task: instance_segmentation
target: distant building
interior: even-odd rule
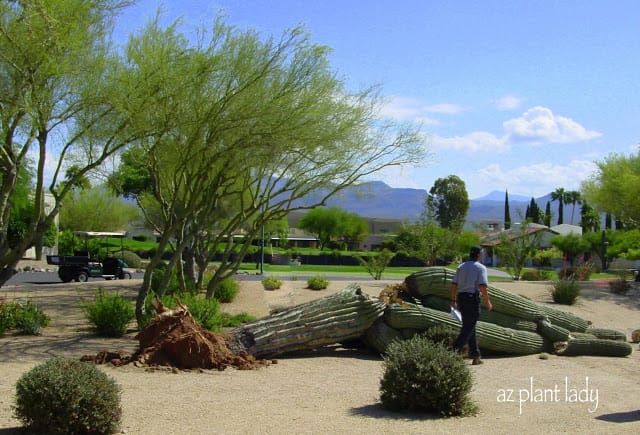
[[[504,236],[510,239],[515,239],[526,235],[539,234],[538,248],[542,249],[546,249],[551,247],[550,239],[557,235],[564,235],[574,233],[581,235],[582,231],[581,227],[565,224],[550,228],[542,224],[528,223],[525,231],[523,231],[520,224],[514,224],[513,227],[507,230],[495,232],[487,235],[481,240],[480,244],[483,249],[482,263],[489,266],[497,267],[501,264],[499,256],[495,248],[501,243]]]

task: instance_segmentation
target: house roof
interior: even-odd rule
[[[549,232],[555,235],[560,233],[544,225],[533,223],[528,223],[525,232],[518,225],[506,230],[492,233],[487,235],[481,240],[480,245],[486,247],[491,247],[501,244],[501,236],[505,235],[510,239],[515,239],[524,235],[529,235],[541,232]]]
[[[565,235],[572,234],[582,235],[582,227],[580,226],[568,224],[562,224],[550,227],[551,230],[561,235]]]

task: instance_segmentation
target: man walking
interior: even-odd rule
[[[451,291],[451,306],[458,309],[462,316],[462,327],[459,335],[453,345],[454,350],[460,352],[465,344],[469,343],[469,355],[472,359],[472,365],[482,364],[481,356],[476,337],[476,326],[480,313],[480,295],[482,295],[487,310],[492,310],[492,305],[487,291],[488,279],[486,267],[478,261],[481,251],[480,247],[475,246],[471,248],[469,260],[463,263],[458,267],[452,280]]]

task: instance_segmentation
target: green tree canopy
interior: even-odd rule
[[[43,238],[54,222],[64,198],[80,179],[98,168],[117,151],[131,142],[134,137],[147,131],[131,132],[125,112],[137,114],[139,105],[144,104],[144,97],[154,92],[125,79],[109,50],[109,36],[114,15],[131,1],[121,0],[30,0],[30,1],[0,1],[0,166],[2,173],[0,188],[0,284],[7,281],[27,248]],[[10,245],[7,235],[9,221],[10,199],[16,186],[18,175],[29,159],[33,160],[34,175],[32,193],[28,199],[32,204],[33,215],[18,244]],[[55,202],[50,212],[45,214],[43,208],[47,182]],[[45,180],[45,162],[53,160],[53,174]],[[62,179],[71,165],[76,168],[69,179]]]
[[[470,204],[468,195],[464,181],[455,175],[451,175],[445,178],[440,178],[435,181],[426,198],[426,213],[427,219],[434,219],[444,228],[450,229],[457,233],[462,230]]]
[[[519,279],[522,270],[531,259],[539,248],[541,233],[529,231],[530,226],[528,220],[509,230],[500,234],[500,242],[495,248],[503,263],[515,279]]]
[[[551,238],[550,243],[555,247],[562,251],[568,261],[573,265],[577,256],[584,253],[590,248],[590,244],[579,235],[577,234],[572,233],[565,235],[558,235]]]
[[[133,168],[134,183],[127,175],[111,185],[130,186],[142,206],[150,199],[155,205],[144,210],[148,217],[153,210],[153,221],[160,235],[158,254],[151,259],[137,302],[139,319],[149,287],[152,268],[170,243],[175,239],[175,251],[168,268],[180,269],[185,251],[201,251],[197,258],[205,264],[218,254],[223,257],[207,286],[207,296],[212,297],[216,284],[235,272],[265,223],[282,218],[294,210],[312,209],[326,203],[331,196],[384,167],[418,162],[423,154],[422,137],[414,127],[381,122],[377,117],[381,101],[376,88],[352,93],[328,66],[328,48],[313,44],[302,28],[295,28],[278,38],[262,38],[256,32],[238,30],[217,19],[195,47],[173,25],[163,29],[155,19],[141,34],[130,39],[123,62],[140,87],[158,90],[146,98],[146,106],[132,114],[132,125],[141,130],[153,125],[153,132],[132,143],[144,157],[145,167]],[[242,233],[243,239],[233,238]],[[303,203],[302,198],[314,200]]]
[[[602,161],[596,162],[597,170],[590,178],[582,183],[582,195],[591,205],[595,209],[616,217],[616,220],[620,220],[627,228],[635,228],[640,227],[640,201],[638,201],[638,192],[640,192],[640,150],[636,153],[628,156],[620,154],[612,154]]]
[[[318,240],[319,246],[321,250],[328,245],[331,240],[339,235],[340,223],[340,219],[344,211],[337,207],[323,208],[325,207],[319,207],[307,212],[297,223],[297,227],[314,235]]]
[[[75,190],[65,200],[60,213],[59,224],[61,230],[82,231],[116,231],[127,230],[132,222],[140,219],[139,208],[133,204],[124,202],[102,186],[98,186],[85,190]]]
[[[407,254],[423,260],[429,265],[434,265],[440,262],[448,262],[467,255],[471,246],[479,244],[479,237],[476,233],[469,231],[464,231],[460,233],[455,233],[449,229],[443,228],[433,223],[425,223],[427,224],[406,225],[394,239],[397,250],[406,252]]]
[[[615,231],[607,231],[605,237],[607,258],[622,258],[628,260],[636,260],[640,259],[640,229],[631,229],[633,230]]]
[[[323,249],[333,240],[338,239],[342,239],[347,245],[352,247],[364,239],[368,233],[368,224],[366,220],[358,215],[347,211],[338,207],[320,207],[309,211],[298,221],[297,227],[315,235],[318,239],[321,249]]]

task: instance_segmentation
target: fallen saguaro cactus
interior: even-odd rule
[[[494,311],[529,321],[536,322],[542,319],[547,319],[553,324],[575,332],[584,332],[591,325],[590,321],[581,318],[573,314],[539,304],[522,296],[511,293],[489,284],[488,288]],[[408,293],[419,300],[426,295],[431,295],[449,298],[451,281],[454,275],[452,270],[442,267],[428,267],[405,277],[405,283]]]
[[[497,353],[509,355],[524,355],[540,353],[550,349],[551,343],[538,334],[531,332],[506,328],[490,323],[479,321],[476,327],[476,332],[479,346],[484,349],[490,350]],[[387,307],[383,319],[385,323],[395,329],[401,329],[408,328],[424,330],[434,326],[444,325],[458,330],[461,326],[458,322],[451,318],[449,314],[437,310],[406,303],[408,304],[394,304]]]
[[[237,343],[233,348],[241,349],[257,357],[271,357],[293,351],[316,348],[322,346],[360,338],[365,332],[384,312],[386,305],[382,300],[368,296],[355,283],[343,290],[327,297],[292,307],[262,319],[244,325],[231,332],[231,339]]]
[[[580,339],[576,338],[563,342],[558,342],[554,343],[555,351],[558,355],[567,356],[583,356],[588,355],[599,356],[626,357],[632,353],[632,348],[629,343],[617,340],[601,339]]]
[[[156,301],[155,307],[157,314],[147,327],[138,334],[140,349],[131,357],[112,352],[103,352],[94,357],[82,357],[97,363],[109,362],[118,365],[136,362],[145,365],[171,366],[181,369],[223,369],[230,367],[249,369],[270,364],[269,358],[296,351],[312,349],[359,339],[371,348],[383,354],[393,340],[403,340],[432,327],[443,327],[458,332],[461,324],[452,318],[448,312],[419,305],[419,301],[445,309],[441,295],[452,272],[428,270],[426,272],[413,274],[401,284],[389,286],[377,298],[368,295],[355,283],[334,294],[309,302],[291,307],[223,333],[214,333],[201,327],[190,314],[187,307],[179,303],[177,309],[171,311]],[[498,306],[507,307],[511,300],[516,308],[504,308],[504,312],[485,317],[477,323],[476,333],[480,347],[494,353],[506,355],[525,355],[554,351],[559,355],[581,355],[626,356],[631,353],[631,346],[620,337],[621,332],[600,328],[589,328],[589,333],[574,331],[551,320],[551,316],[541,314],[554,311],[554,318],[562,318],[566,324],[586,330],[587,321],[572,315],[543,307],[525,298],[490,289],[492,300],[499,300]],[[523,313],[523,318],[507,313]],[[498,323],[514,326],[506,328]]]
[[[179,303],[177,309],[170,310],[156,300],[154,307],[158,315],[137,335],[140,347],[135,354],[128,356],[118,353],[102,352],[96,356],[84,356],[83,360],[99,363],[110,362],[116,366],[133,362],[145,365],[175,367],[181,369],[223,369],[230,367],[248,369],[270,364],[269,358],[294,351],[314,349],[325,345],[343,342],[362,337],[372,324],[383,315],[386,304],[380,299],[371,297],[364,293],[359,286],[354,284],[330,296],[286,309],[277,313],[223,333],[215,333],[202,328],[189,312],[187,307]]]

